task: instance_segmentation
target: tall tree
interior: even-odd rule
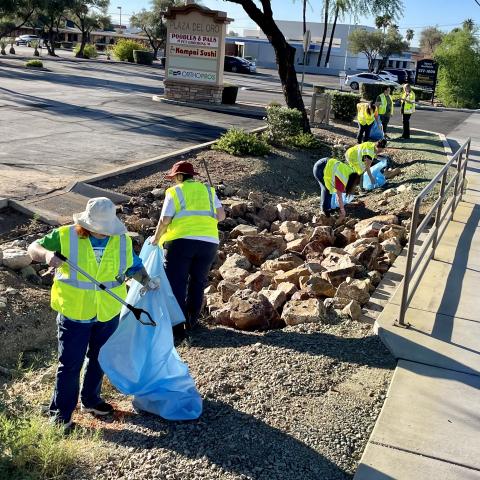
[[[463,29],[469,32],[473,32],[475,29],[475,23],[473,19],[469,18],[464,21],[463,21],[462,25]]]
[[[369,31],[365,29],[357,29],[350,33],[348,49],[354,54],[363,53],[367,58],[369,71],[373,71],[375,67],[375,62],[383,47],[385,34],[381,30]]]
[[[383,39],[382,46],[379,52],[381,59],[379,63],[378,70],[382,70],[386,67],[389,57],[394,54],[400,54],[404,51],[408,49],[408,44],[403,38],[395,26],[390,26],[387,32],[384,34]]]
[[[419,43],[421,51],[425,56],[430,58],[433,57],[435,50],[441,43],[445,33],[440,30],[436,27],[432,26],[433,27],[428,27],[421,31]]]
[[[378,15],[375,19],[375,25],[378,29],[382,29],[384,33],[385,32],[388,26],[389,27],[393,21],[393,17],[390,15],[386,14],[384,15]]]
[[[305,132],[310,132],[310,128],[308,118],[302,96],[301,95],[295,68],[295,48],[290,45],[276,23],[273,17],[273,13],[270,0],[259,0],[260,6],[257,6],[255,0],[225,0],[228,2],[241,5],[250,18],[260,27],[269,40],[275,52],[279,75],[287,106],[291,108],[295,108],[302,112],[303,124],[303,128]]]
[[[31,20],[35,13],[41,6],[43,0],[0,0],[0,37],[8,36],[13,32],[26,24]]]
[[[70,19],[81,32],[81,41],[79,49],[75,56],[78,58],[83,58],[85,45],[89,40],[90,34],[94,29],[101,28],[111,25],[111,18],[105,13],[111,0],[73,0],[68,12]]]
[[[130,25],[137,28],[140,28],[146,36],[154,53],[154,58],[157,59],[158,55],[158,50],[165,47],[167,31],[166,23],[164,20],[164,15],[170,6],[171,7],[181,3],[179,0],[152,0],[152,8],[148,11],[144,9],[138,13],[134,13],[130,19]]]
[[[331,31],[329,43],[325,60],[324,66],[327,67],[329,63],[334,37],[338,19],[343,17],[350,5],[350,0],[335,0],[333,7],[334,9],[333,13],[334,19]]]
[[[407,29],[405,35],[405,39],[407,42],[411,42],[413,40],[415,33],[413,29]]]
[[[320,66],[324,48],[327,34],[328,22],[329,18],[330,0],[324,0],[323,3],[323,12],[324,16],[323,29],[322,43],[321,41],[320,49],[317,61],[317,66]]]

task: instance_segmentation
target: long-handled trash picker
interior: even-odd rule
[[[76,271],[88,279],[102,290],[114,298],[132,312],[135,317],[141,324],[149,326],[156,326],[156,322],[152,318],[150,314],[146,310],[135,307],[125,301],[120,297],[109,289],[103,284],[90,275],[82,269],[73,263],[66,257],[62,254],[58,252],[55,252],[55,256],[61,260],[69,265],[69,267]],[[141,317],[142,314],[146,315],[150,321],[147,322],[142,320]]]

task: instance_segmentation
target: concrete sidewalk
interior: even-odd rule
[[[478,305],[480,294],[480,115],[472,115],[449,135],[449,142],[454,149],[468,137],[473,137],[468,174],[467,191],[444,235],[438,248],[435,259],[430,262],[408,309],[406,320],[412,325],[408,330],[393,326],[394,320],[398,317],[401,293],[399,288],[377,319],[376,326],[379,335],[399,362],[383,408],[365,451],[355,477],[356,480],[417,479],[480,479],[480,309]]]

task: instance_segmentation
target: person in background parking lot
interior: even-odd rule
[[[376,104],[381,122],[385,139],[390,139],[387,135],[387,130],[390,119],[394,112],[393,101],[391,95],[391,86],[385,85],[381,94],[376,98]]]

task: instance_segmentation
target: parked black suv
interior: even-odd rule
[[[224,70],[227,71],[242,73],[256,73],[256,68],[255,64],[244,59],[240,57],[230,56],[225,56],[224,65]]]
[[[398,83],[402,84],[407,83],[411,83],[408,72],[406,69],[389,68],[385,68],[384,70],[393,74],[397,76],[398,80]]]

